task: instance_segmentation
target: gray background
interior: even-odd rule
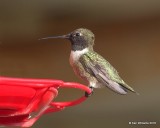
[[[66,34],[78,28],[83,27],[90,29],[96,34],[96,41],[95,50],[105,57],[119,72],[121,77],[140,94],[138,96],[132,93],[124,96],[118,95],[107,89],[96,89],[93,96],[91,97],[85,102],[77,106],[65,109],[64,111],[43,116],[34,124],[33,128],[55,127],[78,128],[117,127],[121,128],[140,127],[160,127],[160,114],[159,110],[160,106],[159,92],[160,74],[160,60],[159,56],[160,50],[160,1],[152,0],[143,0],[139,1],[131,0],[106,0],[101,1],[97,0],[88,1],[84,0],[79,1],[71,0],[62,1],[60,0],[35,0],[31,1],[23,0],[16,0],[12,1],[4,0],[0,0],[0,76],[7,76],[27,78],[43,78],[60,79],[66,81],[72,81],[86,84],[77,78],[74,74],[69,64],[70,44],[68,40],[58,39],[42,41],[38,41],[37,39],[48,36]],[[60,94],[57,100],[67,100],[74,99],[84,94],[75,90],[64,89],[60,90]],[[143,121],[153,121],[157,123],[156,125],[128,125],[132,122]]]

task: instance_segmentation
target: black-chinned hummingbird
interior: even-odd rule
[[[43,38],[42,39],[60,38],[64,38],[70,40],[71,44],[70,63],[76,75],[78,76],[87,82],[89,87],[92,88],[96,88],[107,87],[113,91],[120,94],[126,94],[127,92],[128,91],[135,92],[133,88],[132,88],[123,81],[114,67],[106,60],[100,55],[93,50],[94,43],[95,37],[93,33],[89,30],[84,28],[79,28],[70,33],[66,35],[59,36],[55,36]]]

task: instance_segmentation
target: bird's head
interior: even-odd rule
[[[43,38],[41,39],[45,39],[58,38],[64,38],[70,40],[72,48],[73,51],[82,50],[86,48],[88,48],[92,50],[93,48],[95,37],[93,33],[89,30],[84,28],[80,28],[78,29],[77,29],[70,33],[66,35],[59,36],[55,36]]]

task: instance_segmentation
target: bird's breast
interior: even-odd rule
[[[89,49],[85,49],[81,51],[71,51],[70,57],[69,62],[70,60],[70,65],[72,66],[73,70],[77,76],[78,76],[84,80],[86,81],[86,79],[90,76],[89,73],[87,73],[82,65],[79,61],[79,58],[84,54],[89,51],[87,50]]]
[[[76,63],[82,55],[88,52],[89,51],[88,48],[85,48],[85,49],[78,51],[71,51],[70,56],[70,62],[73,63],[75,62]]]
[[[80,73],[83,67],[82,66],[79,61],[79,59],[81,55],[80,53],[76,52],[71,52],[70,56],[70,60],[68,61],[70,61],[70,65],[71,65],[73,69],[76,74]]]
[[[71,52],[69,62],[70,60],[70,66],[71,64],[72,68],[77,61],[78,60],[73,52]]]

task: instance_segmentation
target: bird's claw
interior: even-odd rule
[[[90,86],[89,88],[91,89],[91,93],[85,92],[85,97],[87,97],[87,98],[91,96],[92,95],[94,91],[93,92],[93,87]]]

